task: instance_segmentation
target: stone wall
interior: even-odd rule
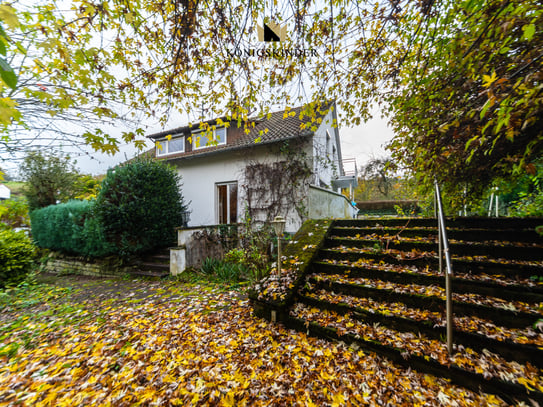
[[[43,267],[43,271],[55,274],[74,274],[90,276],[105,277],[117,277],[122,274],[130,272],[133,268],[129,266],[121,266],[118,258],[112,256],[102,259],[97,259],[91,260],[79,257],[67,256],[59,253],[51,252],[48,256],[46,262]]]

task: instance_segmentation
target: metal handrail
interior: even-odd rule
[[[438,253],[439,259],[439,272],[443,273],[442,259],[444,254],[446,265],[446,271],[445,275],[446,283],[446,320],[447,342],[447,347],[449,354],[452,354],[453,326],[452,298],[451,287],[452,265],[450,257],[449,244],[446,231],[445,219],[439,185],[436,179],[435,184],[435,189],[437,209],[438,227],[439,249]]]

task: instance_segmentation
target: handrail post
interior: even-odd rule
[[[439,251],[438,255],[439,257],[439,271],[442,272],[442,261],[443,253],[444,251],[446,266],[445,278],[446,292],[446,321],[447,343],[447,349],[450,356],[452,354],[453,334],[453,322],[452,299],[451,283],[452,269],[448,241],[445,224],[445,220],[444,216],[440,190],[436,179],[435,184],[438,221]]]

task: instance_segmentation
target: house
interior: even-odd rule
[[[352,217],[356,212],[349,199],[341,194],[337,185],[345,185],[339,136],[335,104],[329,104],[313,117],[302,107],[272,113],[262,118],[255,118],[246,123],[235,121],[229,123],[223,118],[204,122],[210,128],[206,132],[198,125],[180,127],[150,135],[156,146],[155,157],[168,162],[177,168],[183,180],[183,195],[190,212],[186,227],[196,227],[222,224],[241,223],[248,216],[254,222],[267,222],[279,214],[287,219],[286,232],[295,232],[306,218],[341,217]]]
[[[11,193],[10,189],[5,185],[4,184],[0,184],[0,200],[5,200],[10,199]]]

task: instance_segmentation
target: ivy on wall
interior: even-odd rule
[[[277,216],[284,216],[294,209],[302,222],[307,218],[307,209],[303,203],[313,174],[311,162],[303,148],[305,140],[294,140],[296,141],[285,142],[281,148],[281,160],[267,163],[259,162],[251,162],[246,166],[244,176],[245,182],[244,186],[247,203],[247,215],[255,222],[268,223]]]

